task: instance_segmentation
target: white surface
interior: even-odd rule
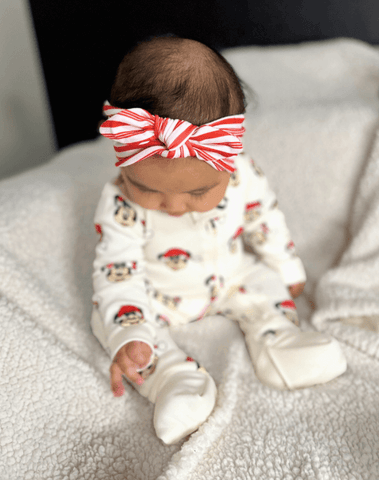
[[[47,161],[56,150],[53,130],[36,41],[27,0],[1,0],[0,5],[0,16],[1,20],[0,37],[0,171],[0,178],[14,174]]]
[[[60,153],[47,165],[0,183],[0,347],[0,478],[15,479],[209,480],[224,479],[285,480],[376,480],[379,476],[379,367],[377,354],[378,334],[348,327],[346,335],[359,337],[358,343],[341,343],[348,360],[348,372],[327,385],[292,392],[271,390],[256,380],[239,327],[225,319],[216,324],[205,320],[176,330],[176,343],[201,363],[215,379],[219,391],[215,409],[208,421],[185,442],[167,447],[153,435],[153,406],[128,386],[125,397],[114,399],[109,388],[109,359],[90,332],[92,262],[97,239],[91,219],[104,182],[116,174],[112,146],[105,139],[81,144]],[[357,224],[350,219],[360,180],[368,159],[378,121],[379,57],[375,50],[360,42],[343,40],[296,46],[239,49],[227,55],[237,69],[259,91],[260,107],[252,117],[246,143],[278,191],[280,203],[286,212],[311,280],[307,295],[312,301],[316,283],[341,257]],[[378,286],[378,271],[372,271],[372,285]],[[301,311],[308,311],[303,298]]]

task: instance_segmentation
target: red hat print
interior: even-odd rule
[[[164,253],[163,256],[165,258],[169,258],[173,257],[182,256],[186,257],[187,259],[191,257],[190,253],[184,250],[176,248],[172,248]]]
[[[245,207],[247,211],[258,208],[262,206],[260,202],[258,201],[256,202],[254,202],[246,204],[246,207]]]
[[[296,306],[294,301],[292,300],[287,300],[278,304],[279,307],[288,309],[292,309],[296,310]]]
[[[121,316],[125,314],[128,314],[132,312],[138,312],[141,314],[142,314],[142,310],[139,308],[135,306],[130,305],[126,305],[126,306],[121,307],[118,313],[117,312],[117,316]]]
[[[116,323],[124,327],[127,327],[140,324],[140,323],[144,323],[145,320],[141,309],[135,306],[131,305],[125,305],[120,308],[114,319],[115,323]]]
[[[235,233],[232,238],[234,239],[232,240],[235,240],[243,233],[244,229],[243,227],[239,227]]]

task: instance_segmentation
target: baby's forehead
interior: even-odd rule
[[[173,177],[180,172],[189,171],[206,177],[212,174],[214,169],[205,164],[205,162],[195,157],[171,158],[164,157],[157,155],[152,156],[128,166],[122,167],[121,168],[122,173],[132,178],[136,177],[143,178],[154,172],[158,174],[163,174],[168,177]]]
[[[210,187],[221,182],[228,181],[230,174],[225,171],[218,171],[203,161],[193,157],[171,159],[155,156],[126,167],[122,167],[121,171],[129,180],[150,189],[156,189],[162,191],[177,191],[180,189],[183,191],[189,191]]]
[[[144,160],[136,163],[129,166],[123,167],[125,173],[135,174],[141,176],[152,170],[162,172],[168,176],[173,176],[179,172],[185,171],[194,173],[194,174],[204,178],[213,176],[218,173],[215,169],[206,164],[206,162],[195,157],[168,158],[157,155],[154,155]]]

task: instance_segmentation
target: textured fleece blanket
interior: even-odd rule
[[[208,319],[182,327],[173,333],[178,344],[207,368],[218,385],[218,399],[211,417],[189,439],[168,447],[155,437],[152,423],[153,406],[128,386],[123,397],[114,399],[109,388],[109,359],[90,331],[92,261],[97,240],[92,220],[103,182],[116,175],[112,146],[102,138],[65,149],[45,165],[0,183],[0,480],[50,479],[159,480],[273,479],[290,480],[377,480],[379,476],[379,333],[375,331],[379,312],[379,144],[375,137],[379,116],[379,54],[371,47],[355,40],[339,40],[279,47],[244,47],[225,52],[240,76],[256,93],[249,109],[245,147],[265,172],[275,189],[308,274],[307,292],[297,301],[303,328],[328,330],[340,340],[349,364],[346,374],[326,385],[295,391],[277,391],[264,386],[256,379],[238,325],[226,319],[212,324]]]
[[[322,330],[327,330],[341,340],[355,347],[379,360],[379,131],[376,136],[369,160],[359,183],[351,213],[350,229],[350,241],[338,265],[328,271],[322,277],[316,291],[316,295],[318,308],[313,318],[314,325]],[[349,325],[353,327],[359,327],[364,330],[360,332],[355,328],[350,328]]]

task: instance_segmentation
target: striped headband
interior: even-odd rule
[[[245,115],[238,115],[225,117],[201,126],[196,126],[186,121],[160,117],[140,108],[124,109],[113,107],[106,101],[102,110],[108,118],[100,127],[100,133],[113,141],[117,159],[116,166],[127,166],[155,155],[170,158],[196,157],[204,161],[217,170],[231,172],[235,171],[234,158],[243,150],[241,139],[245,131],[243,124]]]

